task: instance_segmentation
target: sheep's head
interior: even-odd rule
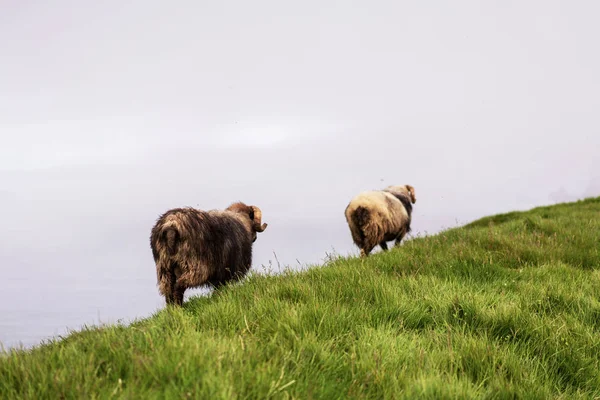
[[[416,196],[414,187],[410,185],[398,185],[396,186],[389,186],[385,189],[384,190],[393,194],[399,194],[407,196],[410,198],[411,203],[416,203]]]
[[[253,242],[256,241],[257,236],[257,232],[263,232],[267,228],[268,224],[266,223],[262,223],[262,212],[259,207],[251,205],[249,206],[241,202],[238,202],[231,205],[227,208],[227,211],[232,211],[241,214],[249,219],[253,237]]]

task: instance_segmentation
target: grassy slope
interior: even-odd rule
[[[207,298],[194,298],[180,310],[164,310],[127,328],[118,326],[84,331],[33,350],[0,357],[0,398],[186,398],[343,398],[486,397],[501,398],[600,397],[600,198],[578,202],[489,217],[432,237],[410,240],[400,249],[374,255],[367,260],[341,259],[305,272],[271,276],[251,275],[245,282]]]

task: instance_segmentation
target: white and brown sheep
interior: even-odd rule
[[[160,293],[165,297],[167,304],[181,305],[183,303],[184,291],[188,288],[210,285],[216,288],[231,281],[236,281],[245,276],[251,267],[253,242],[257,239],[257,232],[263,232],[268,225],[261,222],[262,211],[257,206],[249,206],[241,202],[231,204],[227,209],[204,211],[189,207],[171,209],[160,216],[151,230],[150,242],[153,256],[156,265],[157,281]]]
[[[405,235],[410,232],[412,205],[416,202],[415,189],[409,185],[399,185],[397,186],[389,186],[382,190],[363,191],[353,198],[345,209],[345,216],[354,242],[360,249],[360,257],[366,257],[378,244],[384,251],[388,249],[387,242],[394,239],[396,247],[400,244]]]

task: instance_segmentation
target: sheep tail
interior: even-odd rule
[[[352,214],[352,219],[353,225],[357,228],[355,233],[359,243],[363,243],[366,237],[365,232],[365,227],[369,224],[370,220],[370,212],[366,207],[359,206]]]
[[[162,249],[158,253],[158,258],[156,261],[156,268],[158,284],[160,293],[166,296],[169,301],[173,295],[174,289],[176,281],[175,270],[178,264],[171,258],[178,253],[180,235],[177,229],[172,226],[166,226],[160,234],[160,240]]]
[[[172,227],[168,227],[163,233],[163,239],[168,255],[171,256],[177,254],[179,241],[179,233],[176,229]]]

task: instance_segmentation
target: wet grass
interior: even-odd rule
[[[431,237],[411,239],[399,249],[373,255],[368,259],[340,258],[306,271],[270,276],[252,274],[244,282],[205,297],[193,298],[180,309],[165,309],[132,325],[91,328],[37,347],[0,356],[0,398],[208,398],[212,399],[259,398],[337,399],[342,398],[600,398],[600,197],[583,201],[488,217]]]

